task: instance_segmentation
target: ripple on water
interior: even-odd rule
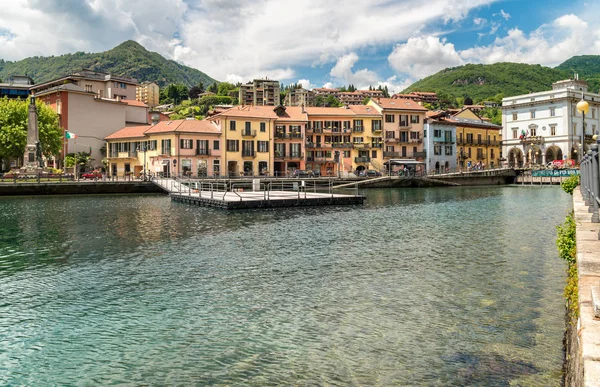
[[[549,385],[560,382],[563,307],[560,294],[565,269],[556,256],[553,227],[563,219],[571,199],[556,188],[493,188],[371,190],[365,206],[227,212],[176,204],[161,196],[127,196],[7,198],[0,199],[0,335],[4,340],[0,352],[0,385],[79,384],[355,385]]]

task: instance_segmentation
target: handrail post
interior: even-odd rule
[[[592,209],[592,214],[591,223],[600,223],[600,218],[598,200],[600,193],[599,169],[598,156],[598,144],[596,143],[591,145],[592,159],[592,187],[593,191],[592,204],[591,211]]]
[[[587,180],[588,171],[587,168],[587,155],[584,155],[579,166],[580,176],[581,174],[581,195],[583,200],[585,200],[585,206],[589,206],[588,200],[587,195],[588,197],[587,188],[588,185]]]

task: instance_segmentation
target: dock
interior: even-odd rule
[[[364,204],[365,196],[358,194],[358,185],[344,189],[346,193],[334,192],[334,186],[331,181],[312,180],[300,181],[264,181],[260,179],[255,179],[251,182],[229,181],[207,181],[186,179],[156,178],[151,181],[168,193],[172,201],[207,207],[216,207],[229,210],[242,209],[319,206],[346,205]]]

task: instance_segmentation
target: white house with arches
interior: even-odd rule
[[[600,126],[600,94],[588,92],[588,84],[577,77],[573,79],[555,82],[552,86],[552,90],[504,98],[502,102],[502,122],[503,130],[502,153],[504,157],[504,164],[513,167],[532,167],[544,165],[555,160],[561,160],[572,159],[579,163],[581,157],[583,144],[583,152],[587,150],[592,141],[592,135],[597,134]],[[587,102],[588,111],[585,115],[585,132],[584,129],[584,115],[578,109],[578,104],[583,99]]]

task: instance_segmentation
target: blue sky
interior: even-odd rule
[[[381,85],[398,92],[415,81],[447,67],[471,63],[491,63],[507,61],[555,66],[574,55],[600,54],[600,6],[591,1],[521,0],[344,0],[97,0],[0,0],[0,59],[17,60],[36,55],[57,55],[79,51],[92,52],[105,51],[128,39],[136,40],[148,49],[200,70],[221,81],[243,82],[266,77],[287,83],[300,82],[308,88],[352,84],[360,88]]]

